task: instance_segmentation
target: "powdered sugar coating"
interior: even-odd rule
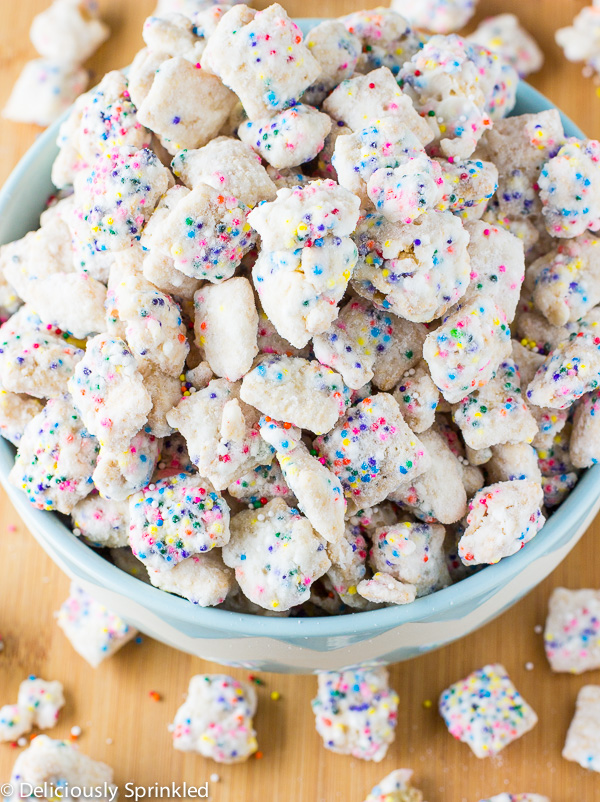
[[[434,138],[429,125],[418,113],[408,95],[401,90],[391,71],[386,67],[381,67],[363,75],[356,75],[340,83],[322,104],[322,109],[338,122],[343,124],[353,131],[361,131],[371,120],[391,116],[396,117],[410,129],[425,146]]]
[[[264,200],[274,200],[276,188],[262,164],[260,156],[254,153],[248,145],[234,138],[218,136],[200,149],[182,151],[175,156],[172,162],[173,172],[185,185],[192,189],[201,183],[207,184],[215,189],[233,196],[251,207]]]
[[[75,180],[75,206],[72,219],[73,231],[80,240],[79,248],[84,264],[96,255],[119,251],[132,245],[140,236],[141,230],[152,213],[160,197],[169,187],[173,180],[171,174],[160,162],[154,153],[147,148],[139,150],[129,147],[119,147],[99,157],[88,168],[77,173]]]
[[[536,535],[546,521],[540,510],[544,496],[539,484],[524,480],[516,480],[508,482],[501,482],[484,488],[473,497],[469,504],[469,513],[467,519],[467,528],[459,543],[459,555],[466,565],[485,563],[492,564],[507,556],[514,554]]]
[[[217,283],[231,277],[245,254],[254,244],[255,236],[248,221],[248,207],[233,196],[221,194],[210,186],[202,184],[181,199],[156,229],[152,242],[153,247],[171,257],[175,268],[190,277]]]
[[[29,33],[31,41],[38,53],[45,58],[59,63],[82,64],[109,36],[110,30],[94,12],[91,4],[81,2],[58,2],[51,4],[49,8],[36,15],[33,19]]]
[[[410,782],[413,772],[409,769],[398,769],[393,771],[380,781],[370,792],[364,802],[422,802],[423,798],[421,792],[411,786]]]
[[[15,742],[23,735],[31,731],[33,724],[33,716],[31,711],[27,709],[23,709],[20,705],[16,704],[7,704],[0,707],[0,742]]]
[[[40,398],[52,398],[59,397],[67,391],[67,383],[74,373],[76,366],[84,356],[84,351],[50,326],[44,325],[39,316],[25,304],[0,328],[0,382],[5,390],[18,393],[24,393]]]
[[[450,213],[430,211],[419,216],[412,224],[390,226],[376,216],[368,215],[360,222],[355,235],[359,251],[359,259],[353,275],[352,284],[358,293],[371,299],[379,306],[413,322],[428,322],[445,314],[465,293],[469,279],[468,237],[460,220]]]
[[[342,21],[333,19],[321,22],[309,31],[305,40],[306,46],[319,64],[320,70],[318,78],[304,93],[303,100],[310,104],[319,105],[331,91],[342,81],[352,76],[356,67],[362,48],[361,41],[353,34],[349,32]]]
[[[26,425],[37,415],[41,412],[43,405],[41,401],[26,395],[9,392],[0,389],[0,434],[16,446],[22,438]]]
[[[243,378],[240,394],[242,399],[270,417],[291,423],[300,428],[305,428],[318,434],[328,432],[345,412],[350,402],[350,392],[338,374],[314,361],[299,358],[273,355],[264,357],[258,365]]]
[[[410,0],[392,0],[391,7],[404,16],[417,28],[422,28],[435,33],[444,34],[460,29],[469,21],[475,12],[478,0],[420,0],[417,4]]]
[[[354,34],[362,44],[362,49],[355,72],[369,74],[374,70],[383,66],[388,68],[393,75],[397,75],[403,63],[409,60],[413,54],[419,50],[422,45],[422,37],[418,32],[414,31],[401,14],[396,13],[397,9],[379,7],[372,10],[361,10],[340,18],[350,33]]]
[[[484,295],[494,301],[504,312],[509,323],[514,319],[525,274],[524,252],[522,242],[511,233],[497,226],[481,221],[474,221],[465,223],[465,229],[469,236],[468,252],[470,260],[470,282],[461,303],[466,303],[480,295]]]
[[[358,219],[360,202],[354,195],[331,180],[315,180],[306,185],[280,189],[275,201],[262,204],[252,211],[248,218],[251,224],[260,234],[264,250],[292,249],[312,245],[325,236],[346,237],[353,232]]]
[[[253,280],[262,305],[280,335],[298,348],[303,348],[313,335],[318,335],[328,330],[338,314],[338,304],[345,293],[358,256],[355,244],[349,237],[326,236],[315,240],[314,244],[293,250],[262,251],[254,265]]]
[[[313,338],[313,347],[316,358],[341,374],[346,385],[353,389],[359,389],[373,378],[380,389],[390,390],[405,370],[409,370],[419,357],[419,339],[423,340],[425,335],[417,325],[378,308],[365,299],[357,297],[349,300],[328,331]]]
[[[206,477],[217,490],[222,490],[258,465],[270,464],[272,457],[272,450],[260,436],[258,424],[260,413],[240,399],[240,383],[231,383],[224,379],[214,379],[207,386],[188,397],[184,397],[177,406],[167,414],[167,421],[185,437],[192,462],[196,465],[201,476]]]
[[[2,116],[6,119],[18,122],[33,123],[43,127],[49,126],[59,118],[85,89],[88,82],[88,72],[81,67],[70,63],[63,63],[48,59],[38,58],[27,62],[23,68],[2,111]]]
[[[201,607],[215,606],[223,603],[234,586],[233,572],[225,566],[219,551],[213,550],[202,554],[195,554],[184,559],[168,570],[156,570],[148,567],[148,576],[151,584],[163,590],[180,596]]]
[[[144,387],[134,356],[123,340],[105,335],[99,335],[88,342],[85,356],[78,364],[68,385],[73,401],[89,431],[99,439],[100,444],[115,448],[125,447],[146,422],[151,406],[150,396]]]
[[[361,597],[374,604],[392,604],[399,605],[412,603],[416,597],[416,589],[413,585],[399,581],[389,574],[378,571],[371,577],[360,582],[357,588]]]
[[[520,24],[517,16],[513,14],[501,14],[488,18],[481,22],[475,31],[466,38],[483,46],[497,54],[514,68],[521,78],[542,68],[544,60],[544,55],[536,41]]]
[[[196,342],[214,373],[231,381],[237,381],[248,372],[258,351],[257,339],[258,317],[251,285],[245,277],[234,277],[218,285],[206,285],[195,293],[194,297]]]
[[[217,76],[180,56],[176,56],[165,61],[159,66],[151,86],[138,111],[138,118],[141,123],[160,137],[161,142],[171,155],[185,148],[199,148],[216,136],[227,119],[235,103],[235,95],[224,86]]]
[[[286,453],[279,453],[277,457],[286,483],[298,501],[298,507],[321,537],[330,542],[338,542],[344,535],[344,517],[346,509],[343,490],[338,477],[310,453],[304,444],[300,444],[294,449]]]
[[[440,522],[444,524],[454,523],[464,516],[467,506],[467,495],[463,481],[463,466],[450,447],[447,440],[436,427],[420,434],[420,439],[428,458],[423,472],[414,479],[402,483],[390,493],[389,499],[406,509],[416,517],[428,523]]]
[[[125,447],[113,448],[105,446],[101,448],[92,478],[97,489],[105,498],[117,501],[123,501],[146,486],[153,475],[158,459],[160,448],[160,441],[153,435],[143,430],[136,434]]]
[[[523,442],[531,443],[538,430],[537,424],[523,399],[518,369],[514,361],[509,358],[500,363],[494,378],[483,387],[467,396],[454,407],[453,418],[461,430],[466,444],[476,450],[504,443]]]
[[[118,502],[104,498],[99,495],[90,495],[75,506],[71,513],[72,524],[78,535],[83,537],[94,546],[114,548],[124,547],[128,545],[129,516],[129,504],[125,501]]]
[[[424,360],[420,360],[415,367],[408,369],[399,380],[393,395],[407,424],[417,434],[427,431],[433,425],[440,397],[439,391],[431,378],[428,367]]]
[[[67,741],[54,740],[45,735],[38,735],[31,743],[27,749],[20,753],[14,764],[11,775],[11,782],[15,788],[29,785],[43,789],[54,787],[58,776],[64,785],[60,787],[80,787],[83,794],[95,794],[103,802],[108,802],[118,791],[117,785],[113,783],[113,770],[106,764],[92,759],[78,750],[74,744]],[[53,792],[47,790],[42,798],[50,802]],[[16,801],[21,798],[16,792],[11,798]]]
[[[20,684],[18,696],[18,705],[31,713],[33,724],[41,729],[51,728],[56,725],[60,711],[65,703],[62,684],[58,681],[48,681],[31,676]]]
[[[578,320],[600,302],[600,281],[598,277],[600,266],[600,239],[589,234],[584,234],[572,239],[559,241],[551,251],[534,262],[530,268],[535,277],[535,286],[533,294],[534,305],[552,325],[561,326]]]
[[[598,748],[600,709],[600,686],[588,685],[580,689],[577,699],[576,711],[568,731],[562,755],[566,759],[577,763],[584,768],[599,772],[600,768],[600,755]]]

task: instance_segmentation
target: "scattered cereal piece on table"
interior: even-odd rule
[[[468,745],[476,756],[480,758],[495,756],[510,743],[532,729],[537,722],[537,715],[521,696],[510,679],[504,667],[500,664],[490,664],[474,672],[464,679],[452,685],[442,693],[439,702],[440,714],[444,719],[451,735]]]
[[[395,691],[389,688],[389,677],[386,668],[367,668],[340,672],[323,672],[318,674],[318,689],[316,698],[312,702],[312,708],[315,715],[317,732],[323,737],[324,747],[339,754],[348,754],[360,759],[380,762],[385,756],[389,746],[394,740],[399,698]]]
[[[33,713],[29,708],[25,708],[19,704],[8,704],[0,707],[0,742],[15,742],[23,735],[30,732],[33,726]]]
[[[86,88],[88,81],[88,74],[86,70],[71,63],[41,58],[27,62],[18,78],[2,111],[2,116],[6,119],[18,122],[33,123],[43,127],[49,126],[67,110],[73,102]]]
[[[552,671],[578,674],[600,667],[600,591],[589,589],[571,590],[564,588],[556,588],[551,595],[544,634],[544,646]]]
[[[393,771],[379,782],[370,792],[364,802],[422,802],[423,798],[422,793],[411,785],[413,771],[409,769],[398,769]]]
[[[82,588],[72,582],[69,596],[56,614],[58,626],[61,628],[75,650],[94,668],[98,667],[103,660],[112,655],[137,635],[137,630],[130,626],[121,618],[95,600]]]
[[[562,755],[565,759],[576,762],[583,767],[597,772],[600,771],[600,754],[598,748],[600,736],[600,686],[588,685],[580,689],[577,699],[575,714],[568,731]]]
[[[171,729],[174,748],[181,751],[192,751],[220,763],[238,763],[247,759],[257,751],[257,741],[252,719],[256,711],[257,704],[256,693],[252,685],[225,675],[214,674],[210,675],[196,675],[190,680],[187,698],[176,714]]]
[[[33,725],[41,729],[46,729],[56,726],[60,710],[65,704],[62,684],[58,681],[48,681],[32,676],[20,683],[18,698],[18,704],[21,708],[26,709],[31,713]]]
[[[87,60],[98,47],[108,38],[110,31],[98,16],[95,4],[87,2],[78,2],[55,0],[48,8],[35,16],[30,27],[30,38],[36,50],[45,58],[59,62],[80,64]]]

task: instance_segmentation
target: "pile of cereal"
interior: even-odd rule
[[[600,313],[600,143],[565,137],[557,110],[511,117],[522,64],[514,51],[490,51],[473,37],[423,33],[393,9],[360,12],[318,24],[305,38],[278,3],[265,9],[163,1],[143,29],[144,44],[127,75],[114,70],[77,102],[60,129],[52,177],[60,196],[42,213],[39,230],[0,248],[0,432],[18,448],[10,478],[36,508],[71,516],[73,533],[134,577],[202,606],[273,616],[338,614],[412,602],[520,551],[600,455]],[[116,626],[113,640],[92,639],[78,650],[93,664],[131,635]],[[76,593],[61,612],[62,627],[76,641],[84,600]],[[339,749],[361,752],[360,723]],[[469,16],[474,3],[430,4]]]

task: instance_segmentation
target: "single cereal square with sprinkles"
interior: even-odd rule
[[[209,39],[201,60],[202,68],[219,75],[225,85],[231,88],[239,97],[249,118],[253,120],[268,117],[293,104],[299,99],[305,89],[317,79],[321,71],[319,64],[303,42],[301,31],[277,2],[263,11],[255,11],[242,4],[233,7],[222,17],[215,31]]]
[[[467,743],[477,757],[483,758],[497,755],[502,749],[534,727],[537,722],[537,715],[520,694],[510,679],[504,667],[500,664],[490,664],[474,672],[462,680],[452,685],[442,693],[439,702],[439,709],[451,735],[462,742]]]
[[[594,685],[588,685],[581,688],[577,697],[576,710],[574,717],[570,724],[562,754],[563,758],[577,763],[582,767],[600,773],[600,751],[598,747],[600,740],[600,686]]]
[[[190,556],[208,551],[227,543],[229,539],[229,509],[223,498],[213,490],[209,483],[197,476],[181,473],[148,486],[142,491],[129,497],[130,517],[129,542],[135,555],[150,568],[158,570],[168,570]]]
[[[404,481],[409,481],[424,471],[426,466],[426,452],[419,440],[404,422],[398,404],[392,396],[386,393],[378,393],[361,401],[349,409],[342,420],[329,433],[317,438],[314,444],[320,456],[341,482],[348,504],[348,515],[362,508],[372,506],[383,500]]]
[[[380,762],[385,756],[395,736],[399,698],[396,692],[390,688],[388,671],[383,666],[339,672],[323,672],[318,674],[318,689],[316,698],[312,700],[312,707],[316,722],[316,728],[326,748],[339,754],[348,754],[360,759]]]
[[[250,684],[223,674],[194,675],[190,681],[186,701],[177,710],[173,723],[169,728],[172,734],[174,749],[186,752],[194,752],[220,763],[237,763],[245,760],[257,750],[258,746],[252,718],[256,711],[257,701],[255,690]]]
[[[40,413],[27,424],[20,442],[14,465],[9,475],[10,482],[25,492],[32,505],[38,509],[70,513],[77,503],[93,491],[92,474],[96,464],[99,448],[98,442],[85,427],[83,421],[67,396],[63,399],[51,399]]]
[[[591,589],[570,590],[565,588],[556,588],[550,598],[544,634],[544,646],[548,660],[553,671],[577,674],[600,668],[600,591]]]
[[[172,258],[174,267],[191,278],[205,279],[213,283],[218,283],[232,276],[244,256],[255,243],[255,235],[248,221],[248,207],[233,196],[222,194],[208,185],[200,184],[179,201],[157,228],[153,235],[152,246]]]

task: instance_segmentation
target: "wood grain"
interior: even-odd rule
[[[71,725],[81,725],[80,747],[86,752],[113,765],[118,783],[132,782],[144,786],[175,781],[201,784],[217,771],[222,781],[211,785],[211,799],[221,802],[360,802],[379,778],[396,767],[411,766],[429,802],[472,802],[501,791],[545,793],[555,802],[590,802],[600,799],[600,777],[563,760],[560,753],[579,687],[600,680],[600,671],[579,677],[551,675],[545,659],[541,637],[533,628],[544,621],[548,596],[555,586],[594,587],[600,586],[597,553],[600,525],[598,519],[575,550],[548,580],[501,618],[457,644],[391,669],[392,683],[401,697],[397,738],[383,763],[375,766],[325,752],[315,731],[309,703],[315,691],[315,678],[264,675],[256,724],[263,757],[235,767],[220,767],[202,758],[173,752],[167,728],[194,672],[219,671],[219,667],[180,653],[145,638],[141,644],[133,643],[95,671],[73,652],[53,621],[53,614],[67,594],[68,582],[26,531],[4,494],[0,491],[0,629],[6,645],[0,656],[0,704],[15,701],[19,682],[31,673],[64,682],[68,703],[52,736],[68,738]],[[503,661],[521,692],[539,714],[539,725],[495,760],[479,761],[448,735],[435,709],[438,695],[446,685],[488,661]],[[514,10],[540,42],[546,54],[546,69],[531,80],[591,136],[600,136],[600,102],[593,82],[582,79],[580,66],[568,64],[552,39],[555,28],[567,24],[585,3],[579,0],[481,0],[479,16]],[[127,64],[141,44],[140,27],[153,2],[100,1],[102,11],[114,34],[89,63],[98,78],[108,69]],[[35,55],[26,35],[33,15],[47,6],[46,0],[4,1],[0,31],[0,104],[4,102],[24,62]],[[2,122],[0,129],[0,182],[40,132],[34,127]],[[290,0],[283,4],[296,16],[337,15],[363,7],[364,3],[339,0]],[[18,750],[0,744],[0,780],[7,779]],[[162,701],[152,702],[149,691],[159,691]],[[278,702],[270,699],[271,690],[282,694]],[[427,710],[425,699],[435,703]],[[524,669],[530,660],[534,670]]]

